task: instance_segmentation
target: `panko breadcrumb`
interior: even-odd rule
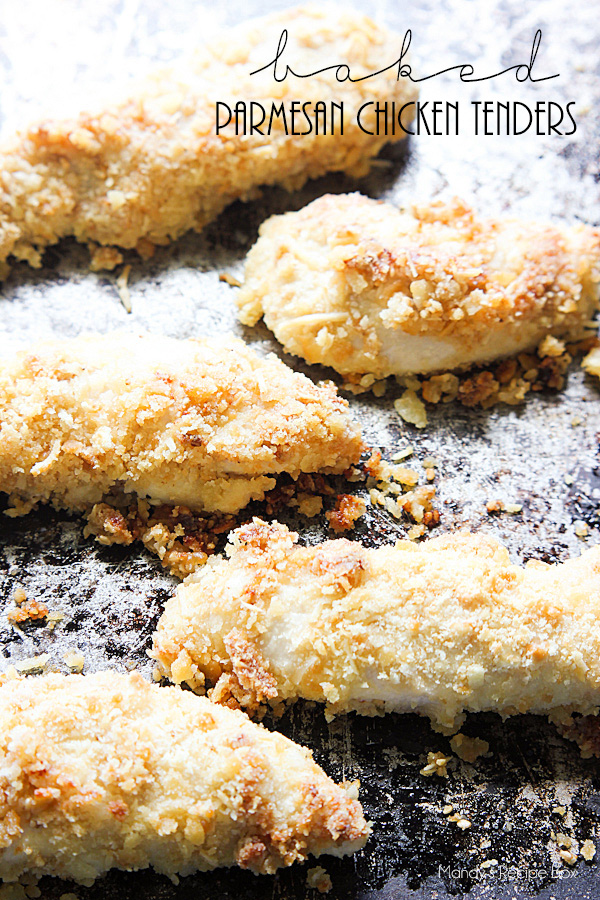
[[[279,184],[291,190],[329,171],[342,171],[357,177],[364,176],[383,145],[405,136],[400,128],[393,136],[383,121],[374,129],[375,104],[390,102],[387,124],[392,125],[392,104],[403,105],[416,98],[416,88],[406,79],[398,79],[394,67],[382,72],[382,60],[391,65],[398,55],[402,39],[358,12],[308,5],[237,26],[211,42],[183,69],[160,69],[128,99],[93,113],[84,113],[69,121],[45,121],[19,134],[2,148],[0,171],[0,265],[10,257],[40,266],[43,248],[68,235],[92,246],[93,268],[114,267],[123,257],[105,244],[137,249],[147,259],[155,245],[165,244],[190,229],[200,230],[234,200],[251,198],[260,185]],[[261,130],[230,126],[216,134],[216,102],[256,104],[266,107],[267,121]],[[320,122],[309,132],[302,112],[291,125],[291,102],[301,99],[313,121],[317,101],[327,110],[333,102],[344,104],[343,135],[338,121],[333,133]],[[305,78],[291,76],[276,81],[268,62],[274,59],[282,29],[287,29],[286,63]],[[287,121],[275,114],[270,134],[266,131],[273,105],[288,108]],[[353,80],[338,80],[333,66],[348,65]],[[357,110],[368,101],[373,104],[362,112],[363,131],[357,123]],[[409,120],[411,106],[403,113]]]
[[[234,513],[275,486],[277,475],[285,472],[295,478],[308,471],[342,472],[358,460],[362,447],[359,430],[350,419],[346,401],[338,397],[333,384],[314,385],[308,378],[294,372],[274,357],[261,358],[241,342],[232,339],[188,340],[117,333],[68,339],[37,345],[0,365],[0,490],[9,494],[14,516],[28,512],[37,502],[51,502],[54,506],[87,512],[113,489],[148,499],[154,503],[181,504],[195,511]]]
[[[261,226],[259,239],[247,258],[244,284],[238,295],[241,322],[251,326],[262,317],[286,350],[313,363],[327,365],[348,376],[369,373],[376,378],[413,373],[431,374],[481,364],[535,348],[549,333],[577,340],[585,336],[598,303],[600,279],[600,230],[582,225],[571,227],[518,221],[511,218],[484,219],[459,200],[415,206],[409,212],[357,194],[320,197],[300,211],[272,217]]]
[[[467,711],[495,711],[504,716],[527,712],[595,714],[600,703],[600,637],[596,625],[600,610],[600,547],[592,548],[576,559],[553,566],[536,561],[523,567],[511,564],[507,550],[489,536],[461,533],[416,544],[405,541],[371,550],[345,538],[307,547],[296,545],[297,536],[279,523],[268,525],[258,519],[234,532],[225,559],[214,557],[202,571],[191,576],[168,602],[155,632],[152,655],[171,679],[197,688],[216,682],[215,695],[249,705],[303,698],[327,703],[329,715],[354,710],[369,715],[387,710],[419,712],[430,717],[436,729],[456,733]]]
[[[309,751],[251,721],[242,713],[216,705],[185,691],[148,684],[137,672],[128,676],[107,672],[89,676],[61,675],[13,680],[0,687],[0,879],[11,882],[25,873],[35,876],[52,875],[90,885],[96,877],[115,867],[130,871],[150,866],[171,877],[237,864],[256,873],[271,873],[311,854],[330,853],[341,857],[364,846],[369,830],[359,803],[341,786],[337,786],[314,762]]]

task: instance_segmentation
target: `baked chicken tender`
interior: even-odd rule
[[[531,561],[524,568],[511,564],[507,550],[491,537],[464,533],[433,539],[419,545],[405,541],[371,550],[344,538],[309,547],[296,546],[297,535],[278,523],[269,525],[257,519],[234,532],[225,558],[213,558],[202,572],[191,576],[168,602],[155,632],[152,655],[173,682],[186,682],[198,691],[205,682],[216,683],[212,698],[236,699],[242,706],[301,698],[326,702],[331,715],[352,710],[371,715],[387,711],[414,711],[428,716],[437,729],[450,733],[459,729],[466,711],[495,711],[504,716],[526,712],[551,714],[556,718],[574,712],[596,714],[600,700],[600,547],[590,549],[577,558],[555,566]]]
[[[36,876],[51,875],[87,884],[113,867],[132,871],[150,866],[171,877],[237,864],[258,873],[270,873],[312,854],[348,855],[364,845],[369,831],[359,803],[350,796],[357,788],[336,785],[312,759],[310,751],[250,721],[244,713],[215,705],[188,692],[149,684],[138,674],[124,675],[108,672],[86,676],[52,675],[6,682],[0,689],[0,879],[11,882],[25,873]]]
[[[189,229],[200,230],[234,200],[252,198],[258,186],[277,184],[295,190],[307,180],[335,170],[363,177],[383,145],[405,136],[400,128],[391,136],[382,118],[378,134],[369,134],[357,125],[357,112],[364,103],[373,102],[360,116],[364,128],[375,132],[375,103],[389,103],[388,125],[392,124],[392,102],[397,109],[416,98],[416,90],[406,78],[398,79],[393,62],[399,58],[402,38],[354,11],[306,6],[238,25],[204,48],[184,71],[159,69],[130,99],[68,121],[46,121],[23,132],[3,146],[0,156],[0,262],[11,256],[39,267],[43,248],[69,235],[81,242],[138,249],[145,256],[155,244],[166,244]],[[266,120],[258,133],[240,119],[237,135],[234,122],[216,134],[216,103],[226,103],[233,109],[237,101],[265,106]],[[344,104],[343,136],[337,118],[334,135],[321,117],[317,134],[315,104],[321,100],[328,111],[332,102]],[[256,73],[274,59],[284,27],[289,37],[277,72],[280,79],[286,65],[306,77],[275,80],[272,66]],[[337,81],[335,65],[346,64],[354,80],[391,66],[390,70],[361,81]],[[305,102],[312,130],[300,111],[292,126],[290,103]],[[287,118],[273,114],[270,133],[271,106],[285,105]],[[410,121],[411,106],[403,112],[404,121]]]
[[[24,514],[39,502],[51,502],[55,507],[84,512],[115,488],[158,503],[183,504],[191,509],[234,513],[275,486],[277,474],[285,472],[295,478],[304,472],[342,472],[358,460],[362,447],[359,429],[350,419],[346,401],[338,397],[333,384],[314,385],[308,378],[294,372],[272,355],[262,358],[237,339],[178,340],[160,336],[113,333],[42,343],[0,364],[0,490],[9,494],[13,514]]]
[[[600,229],[582,225],[572,227],[519,221],[511,218],[484,219],[458,199],[448,204],[434,202],[403,211],[391,205],[356,194],[321,197],[299,211],[269,218],[260,228],[260,237],[246,259],[245,282],[238,295],[241,322],[250,326],[262,318],[287,351],[313,363],[328,365],[345,375],[372,374],[381,379],[391,375],[426,374],[473,366],[532,349],[548,334],[577,340],[585,336],[598,303],[600,288]]]

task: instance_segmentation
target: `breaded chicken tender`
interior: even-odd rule
[[[132,871],[150,866],[171,877],[236,864],[258,873],[270,873],[312,854],[346,855],[364,846],[369,831],[359,803],[350,796],[356,789],[336,785],[314,762],[309,751],[249,720],[247,716],[181,690],[150,685],[138,674],[124,675],[106,672],[87,676],[53,675],[9,681],[0,688],[0,879],[13,882],[23,874],[57,876],[87,884],[113,867]]]
[[[278,523],[268,525],[258,519],[234,532],[225,558],[213,558],[201,573],[191,576],[167,603],[155,633],[152,654],[173,682],[186,682],[197,690],[206,682],[216,683],[212,699],[236,699],[242,706],[301,698],[326,702],[331,715],[352,710],[369,715],[385,711],[414,711],[429,716],[435,728],[449,733],[458,729],[466,711],[495,711],[504,716],[528,712],[565,716],[572,712],[594,714],[600,705],[600,547],[590,549],[578,558],[558,565],[530,562],[524,568],[511,564],[507,550],[489,536],[461,533],[417,545],[406,540],[372,550],[343,538],[308,547],[296,546],[297,535]]]
[[[272,217],[261,226],[259,239],[247,257],[244,284],[238,295],[241,322],[252,326],[262,317],[286,350],[311,362],[327,365],[346,375],[370,373],[380,378],[392,375],[423,374],[469,367],[535,348],[547,334],[577,340],[584,336],[598,304],[600,288],[600,229],[582,225],[571,227],[519,221],[511,218],[484,219],[461,201],[415,206],[409,212],[357,194],[321,197],[299,211]]]
[[[95,113],[86,113],[70,121],[46,121],[16,136],[0,152],[0,262],[11,256],[39,267],[43,248],[71,234],[80,242],[139,249],[144,256],[157,244],[166,244],[189,229],[200,230],[234,200],[251,198],[260,185],[280,184],[291,190],[329,171],[342,171],[354,176],[363,176],[384,144],[404,137],[401,128],[388,136],[383,118],[376,133],[374,104],[390,102],[388,121],[391,126],[393,102],[399,107],[415,98],[416,90],[407,79],[396,78],[402,39],[353,10],[320,9],[316,5],[292,9],[230,29],[203,49],[188,69],[159,70],[131,98]],[[245,104],[246,114],[233,121],[217,133],[217,102],[234,109],[237,102]],[[287,43],[274,78],[273,62],[283,30],[287,28]],[[120,257],[102,250],[96,257],[97,267],[114,265]],[[390,69],[356,81],[337,79],[336,65],[348,66],[352,80]],[[331,103],[344,104],[343,135],[339,118],[331,119]],[[364,130],[357,125],[357,112],[364,103],[373,103],[360,115]],[[328,119],[316,117],[316,103],[321,101]],[[282,76],[287,65],[302,77]],[[292,122],[291,103],[301,101]],[[228,119],[223,105],[219,124]],[[285,114],[270,113],[283,105]],[[410,105],[402,116],[410,120]],[[266,113],[261,127],[260,106]],[[256,128],[251,130],[250,109]]]
[[[14,515],[28,512],[37,502],[50,502],[56,507],[84,512],[115,488],[157,503],[184,504],[191,509],[234,513],[275,486],[276,475],[286,472],[295,478],[303,472],[342,472],[359,459],[362,444],[359,431],[348,415],[347,404],[330,384],[315,386],[308,378],[295,373],[272,355],[264,359],[235,339],[186,340],[116,333],[73,338],[40,344],[0,365],[0,490],[9,493]]]

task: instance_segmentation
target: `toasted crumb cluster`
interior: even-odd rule
[[[238,295],[241,322],[252,325],[262,316],[286,350],[314,363],[328,365],[359,383],[367,373],[376,385],[388,375],[435,375],[533,351],[548,334],[576,341],[589,335],[591,317],[597,308],[600,288],[600,230],[586,226],[564,227],[501,218],[483,219],[462,201],[428,203],[405,211],[357,194],[323,196],[299,211],[273,217],[261,226],[259,239],[247,258],[244,284]],[[466,402],[474,406],[500,390],[510,398],[520,389],[509,370],[494,387],[484,375],[462,389]],[[433,380],[430,393],[457,394],[459,383]],[[553,377],[543,372],[530,376],[533,383]]]
[[[152,506],[146,501],[138,499],[135,503],[125,504],[124,509],[105,503],[95,504],[88,516],[84,536],[94,535],[97,541],[104,545],[130,545],[138,540],[151,552],[158,556],[163,566],[176,576],[183,579],[197,568],[205,563],[209,555],[215,552],[218,537],[239,524],[236,517],[216,514],[206,515],[195,513],[186,506]]]
[[[384,509],[396,519],[412,521],[414,524],[407,530],[407,537],[411,540],[415,540],[425,535],[428,529],[436,527],[440,522],[440,512],[432,505],[436,494],[436,488],[430,484],[419,485],[419,473],[414,469],[387,462],[381,458],[381,454],[377,450],[364,465],[368,476],[367,484],[371,505]],[[435,476],[435,468],[426,467],[426,476],[429,482]]]
[[[130,545],[139,541],[152,553],[156,554],[165,568],[176,577],[183,579],[207,562],[208,557],[215,553],[224,534],[249,521],[244,515],[206,514],[197,513],[185,506],[164,504],[154,506],[141,499],[131,502],[129,496],[113,492],[110,502],[96,503],[87,515],[84,536],[93,536],[103,545]],[[295,480],[280,484],[264,496],[264,509],[270,517],[285,509],[296,510],[306,518],[313,518],[322,512],[325,503],[334,507],[325,511],[325,517],[333,531],[340,532],[353,529],[357,520],[365,513],[367,503],[363,498],[348,494],[339,494],[325,475],[303,473]],[[347,474],[355,473],[354,480],[364,481],[366,469],[360,468],[348,470]]]
[[[10,624],[17,625],[25,623],[23,622],[47,619],[49,612],[48,605],[35,599],[27,599],[25,593],[22,589],[18,589],[13,595],[13,599],[17,607],[8,611],[7,618]]]
[[[20,134],[2,148],[0,171],[0,267],[10,256],[38,267],[45,247],[68,235],[91,245],[93,269],[114,268],[123,258],[111,245],[137,250],[146,259],[157,245],[166,244],[189,229],[200,230],[234,200],[250,198],[260,185],[279,184],[291,190],[329,171],[340,171],[363,177],[385,142],[401,140],[403,131],[386,137],[387,127],[371,135],[358,126],[356,114],[365,101],[407,103],[417,95],[408,79],[397,79],[393,69],[362,81],[359,76],[378,71],[382,59],[395,59],[400,38],[358,12],[322,8],[315,5],[296,8],[236,27],[204,47],[184,70],[161,68],[131,98],[96,113],[85,113],[70,121],[45,121]],[[271,68],[252,74],[274,57],[283,28],[289,33],[285,57],[296,71],[316,73],[301,83],[302,100],[314,104],[344,103],[344,129],[307,132],[303,118],[301,132],[275,115],[271,132],[235,133],[235,126],[216,133],[215,103],[257,102],[269,109],[298,100],[299,80],[292,76],[276,83]],[[330,69],[332,62],[349,65],[353,80],[339,81]],[[369,131],[374,115],[362,119]]]
[[[309,751],[251,722],[246,716],[180,690],[149,685],[141,676],[107,672],[85,676],[48,675],[42,678],[0,678],[0,869],[4,880],[15,881],[26,872],[30,876],[54,875],[88,885],[113,866],[130,871],[150,866],[169,877],[238,864],[257,873],[271,873],[311,854],[331,853],[342,856],[363,846],[369,833],[360,805],[343,786],[336,786],[314,762]]]

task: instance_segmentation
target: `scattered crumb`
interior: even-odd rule
[[[462,830],[466,830],[472,827],[472,823],[465,817],[461,814],[457,813],[448,818],[448,821],[455,822],[458,828]]]
[[[542,357],[560,357],[565,352],[566,348],[564,343],[551,335],[547,335],[540,344],[537,351],[538,356]]]
[[[425,406],[423,402],[417,395],[414,390],[408,389],[403,395],[394,402],[394,407],[399,416],[406,422],[414,425],[420,429],[425,428],[427,424],[427,416]]]
[[[590,839],[586,839],[583,843],[580,849],[581,856],[588,862],[592,861],[596,853],[596,848],[594,844]]]
[[[123,256],[116,248],[108,246],[101,246],[90,244],[89,247],[91,255],[90,267],[91,271],[113,270],[117,266],[123,262]]]
[[[6,884],[0,885],[0,900],[28,900],[28,898],[23,885],[17,883],[15,884]]]
[[[419,476],[416,470],[387,462],[381,459],[381,453],[375,452],[365,465],[365,470],[370,477],[367,481],[371,505],[380,506],[397,519],[407,516],[414,522],[425,527],[410,531],[408,538],[414,540],[423,535],[426,529],[436,527],[440,521],[440,512],[432,506],[436,491],[434,486],[418,485]]]
[[[585,357],[582,361],[581,364],[585,371],[592,375],[600,377],[600,346],[595,346]]]
[[[565,484],[569,486],[574,484],[574,477],[571,475],[565,475],[564,480]]]
[[[167,505],[152,507],[145,500],[138,500],[124,509],[105,503],[96,504],[89,513],[83,536],[94,535],[99,543],[106,545],[116,544],[129,545],[138,540],[148,549],[157,555],[165,568],[178,577],[183,578],[205,563],[209,555],[215,552],[217,535],[234,528],[238,521],[230,516],[211,515],[205,516],[191,512],[187,507]],[[115,503],[121,504],[117,497]]]
[[[562,806],[557,806],[551,809],[552,814],[557,814],[564,817],[566,814],[566,807]]]
[[[408,445],[398,451],[392,455],[392,462],[399,462],[413,455],[414,451],[412,446]]]
[[[556,840],[558,845],[566,849],[571,849],[573,843],[571,838],[563,833],[557,831],[556,836]]]
[[[427,757],[427,765],[420,770],[420,774],[426,777],[430,777],[435,775],[441,777],[448,777],[447,764],[451,761],[452,757],[450,756],[446,756],[442,753],[438,751],[433,752],[428,752]]]
[[[580,538],[586,538],[589,534],[589,527],[584,521],[580,520],[576,520],[574,523],[574,528],[576,536]]]
[[[79,674],[83,671],[85,660],[83,653],[77,649],[72,650],[67,650],[63,655],[63,660],[71,672]]]
[[[331,878],[324,868],[319,866],[308,870],[307,875],[307,886],[312,889],[316,889],[320,893],[328,893],[332,887],[332,882]]]
[[[151,259],[155,255],[156,245],[147,238],[141,238],[136,245],[135,249],[142,260],[147,261]]]
[[[19,625],[27,621],[34,620],[39,620],[47,618],[49,611],[47,605],[34,599],[28,601],[26,593],[23,588],[19,587],[15,589],[11,599],[16,603],[16,608],[8,611],[7,616],[8,620],[11,625]]]
[[[47,619],[47,626],[50,631],[53,631],[57,624],[65,619],[65,614],[58,612],[53,612],[48,614]]]
[[[564,738],[574,741],[579,747],[582,758],[600,757],[600,717],[592,715],[587,716],[570,716],[554,723],[560,733]]]
[[[444,815],[448,815],[452,813],[454,808],[451,804],[447,804],[443,807],[442,812]]]
[[[502,500],[496,499],[487,502],[486,507],[488,514],[492,515],[504,512],[511,514],[517,514],[521,512],[523,508],[521,504],[511,503],[504,503]]]
[[[335,506],[333,510],[326,512],[326,517],[332,530],[337,533],[343,532],[354,528],[355,522],[365,513],[367,504],[364,498],[357,497],[353,495],[341,494],[337,498]]]
[[[462,734],[458,733],[451,738],[450,745],[453,752],[462,760],[471,763],[475,762],[479,757],[489,752],[489,743],[484,740],[477,738],[472,738]]]
[[[299,512],[304,516],[308,518],[312,518],[318,515],[323,510],[323,498],[317,495],[305,494],[299,494],[297,498]]]
[[[560,849],[559,854],[563,861],[572,866],[576,864],[577,858],[577,854],[571,850],[565,849]]]
[[[128,280],[131,269],[131,265],[126,265],[116,280],[117,291],[120,299],[125,309],[130,314],[132,310],[130,295],[130,291],[128,285]]]
[[[226,273],[220,273],[219,277],[219,281],[227,284],[233,287],[241,287],[242,283],[236,278],[232,274]]]
[[[35,672],[42,672],[46,666],[49,656],[48,654],[42,654],[35,657],[31,657],[17,662],[14,664],[17,671],[24,674],[29,674]]]

